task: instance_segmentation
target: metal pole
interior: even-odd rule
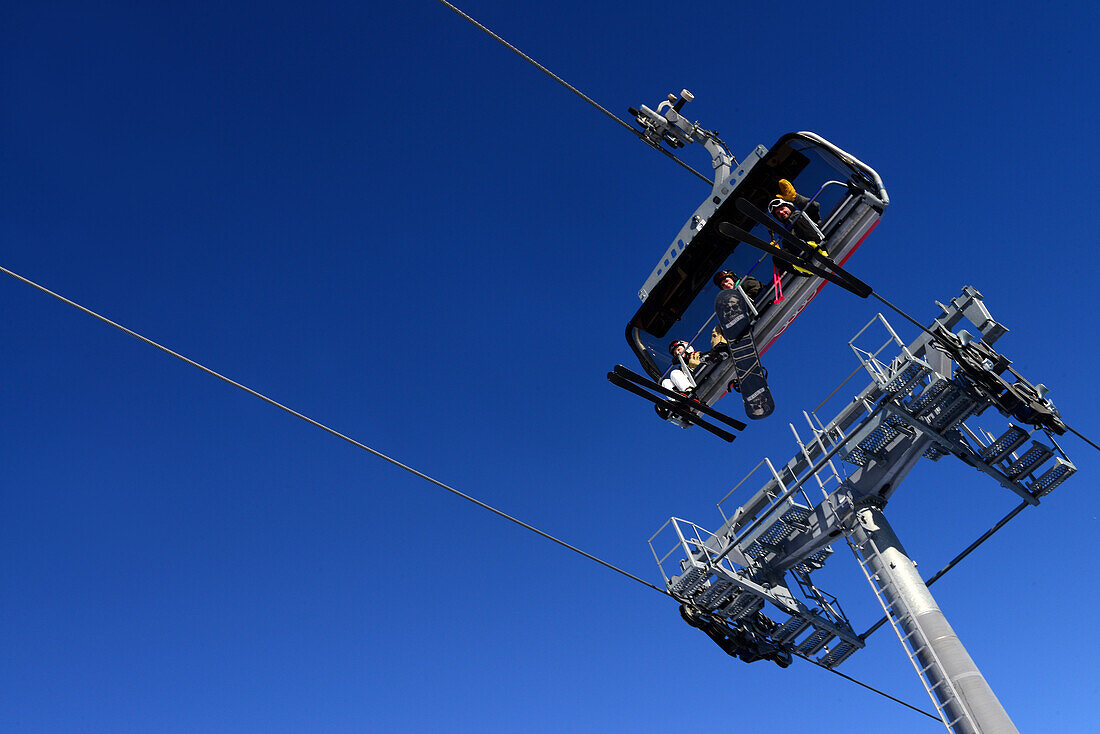
[[[853,530],[854,540],[876,580],[886,602],[926,677],[929,693],[937,698],[946,722],[955,734],[1020,734],[946,619],[882,512],[874,507],[860,509]]]
[[[1011,511],[995,525],[987,531],[943,567],[926,582],[926,586],[930,587],[932,585],[990,537],[1024,509],[1029,506],[1029,502],[1022,502],[1015,509]],[[865,632],[861,634],[860,638],[865,640],[883,624],[887,621],[887,617],[883,616]]]

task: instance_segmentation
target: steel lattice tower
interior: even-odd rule
[[[785,664],[796,654],[833,669],[864,646],[866,637],[880,625],[856,634],[836,598],[814,585],[811,573],[824,565],[836,542],[848,543],[947,729],[958,734],[1004,734],[1018,731],[943,614],[886,518],[885,506],[904,478],[922,458],[937,461],[950,455],[990,476],[1032,506],[1077,471],[1053,436],[1062,423],[1043,386],[1027,383],[992,346],[1008,330],[993,319],[976,290],[968,286],[949,305],[938,304],[943,313],[908,346],[879,314],[849,343],[872,381],[827,423],[805,413],[811,436],[804,442],[795,429],[798,452],[780,469],[765,459],[718,504],[725,522],[714,532],[673,517],[649,541],[671,594],[682,602],[685,619],[706,631],[730,653],[751,661],[764,657]],[[748,500],[727,516],[721,503],[758,472],[765,475],[764,485]],[[887,334],[877,349],[860,346],[878,330]],[[956,330],[966,320],[978,333]],[[820,491],[821,501],[810,501],[810,491]]]

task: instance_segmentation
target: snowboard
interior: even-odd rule
[[[716,299],[715,312],[720,329],[727,342],[736,377],[730,387],[741,393],[747,415],[750,419],[759,420],[771,415],[775,407],[774,400],[767,382],[765,370],[760,362],[759,353],[751,328],[751,315],[743,297],[735,288],[721,291]]]

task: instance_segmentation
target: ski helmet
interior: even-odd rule
[[[732,271],[728,270],[722,270],[715,274],[713,281],[715,285],[721,287],[721,281],[727,277],[731,278],[736,283],[739,279],[738,275]]]
[[[769,204],[768,211],[773,213],[781,207],[785,206],[794,211],[794,204],[790,201],[780,198],[774,198]]]

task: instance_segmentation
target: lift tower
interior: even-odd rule
[[[883,512],[900,483],[923,457],[934,462],[951,455],[990,477],[1033,506],[1077,471],[1054,437],[1066,430],[1044,386],[1028,383],[992,345],[1008,330],[993,319],[976,290],[968,286],[949,305],[937,304],[943,313],[909,345],[904,344],[880,313],[848,343],[872,380],[829,423],[805,412],[810,434],[806,442],[791,425],[799,451],[779,469],[766,458],[718,504],[724,523],[713,533],[680,518],[671,518],[649,541],[670,593],[681,601],[684,618],[719,642],[727,652],[749,661],[767,658],[785,666],[795,654],[834,669],[862,647],[877,625],[860,635],[854,631],[838,600],[814,584],[811,573],[822,567],[840,539],[849,545],[948,731],[958,734],[1012,734],[1017,730],[935,601]],[[764,474],[763,487],[728,516],[722,503],[756,474]],[[880,347],[864,346],[877,333],[885,333]],[[977,333],[956,328],[966,320]],[[810,492],[820,492],[820,501],[811,501]]]

